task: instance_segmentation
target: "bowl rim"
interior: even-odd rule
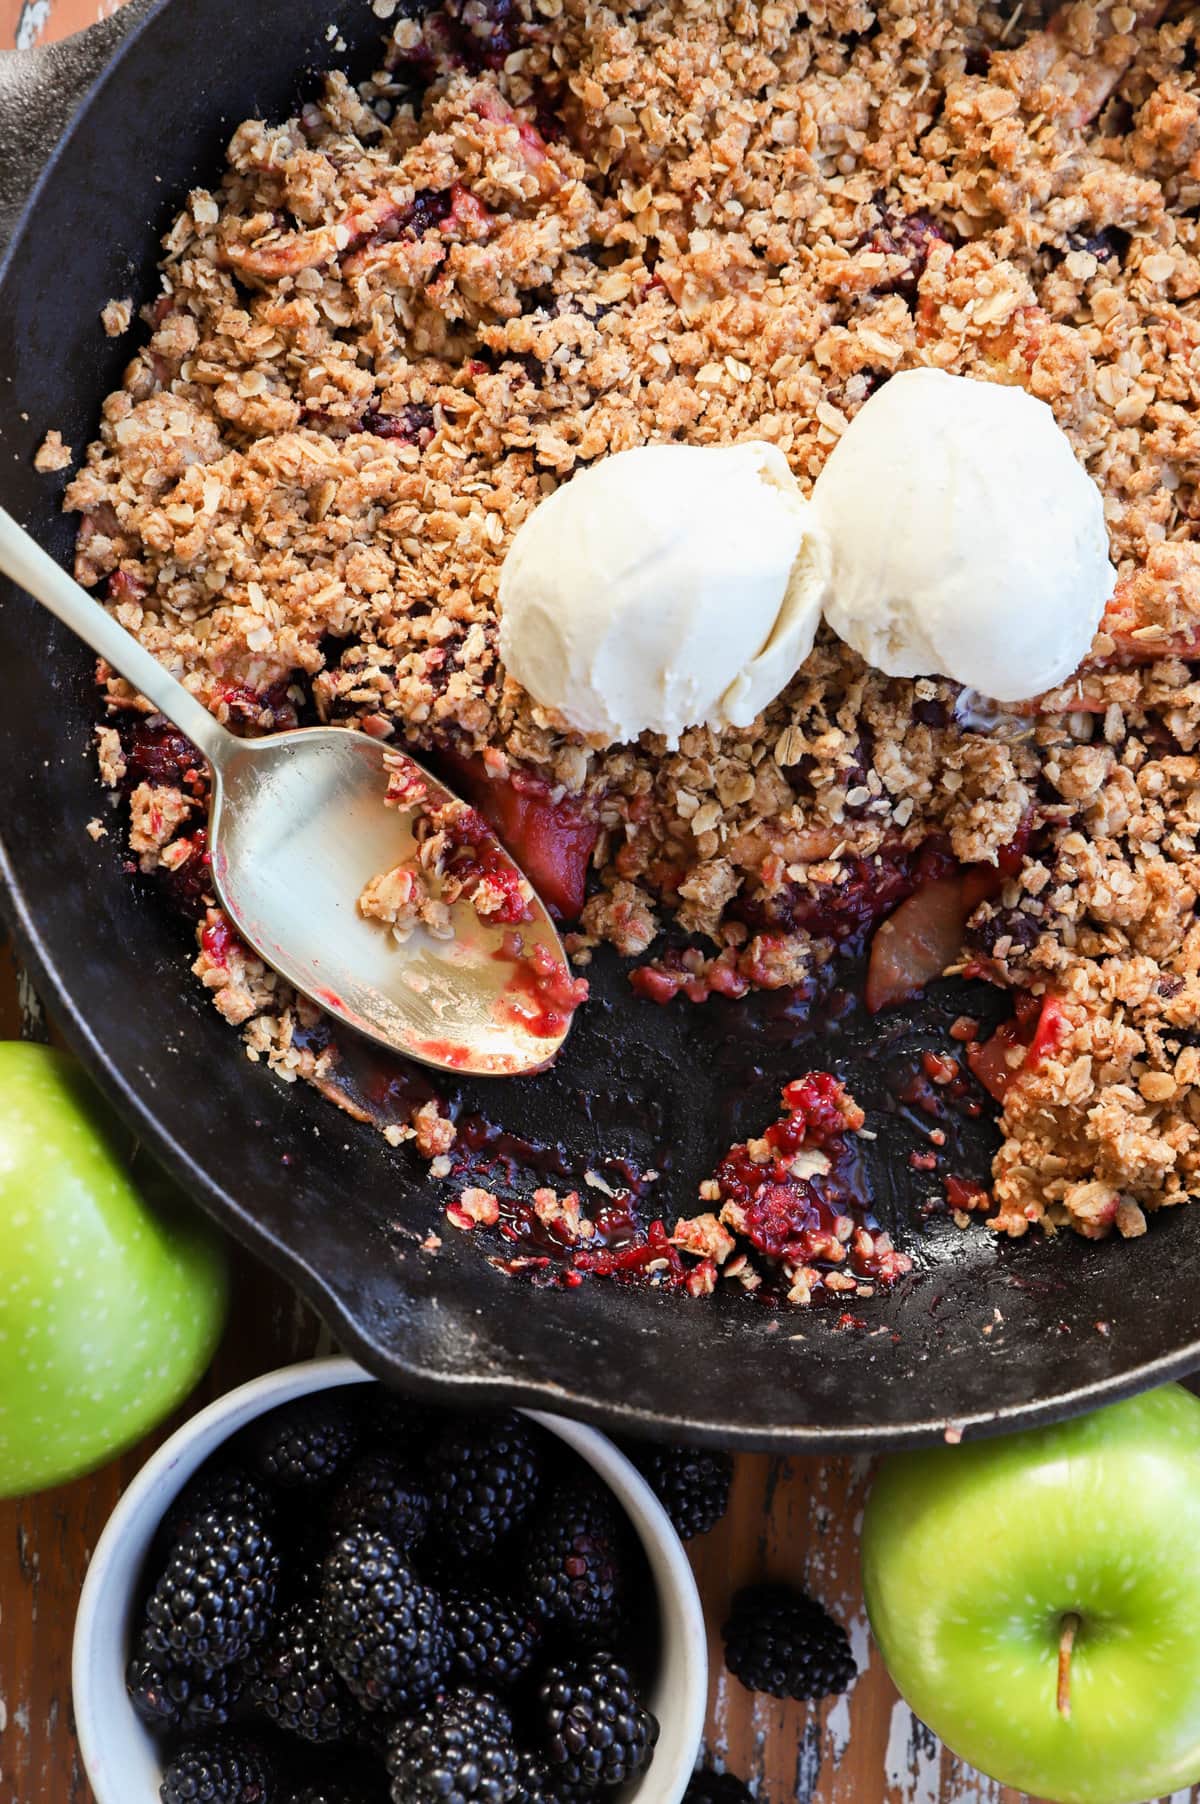
[[[72,1643],[71,1680],[74,1721],[82,1764],[99,1804],[157,1804],[157,1781],[152,1778],[144,1799],[132,1794],[128,1764],[125,1735],[113,1736],[113,1708],[122,1709],[146,1757],[148,1779],[154,1743],[126,1698],[123,1675],[134,1588],[154,1533],[175,1498],[205,1462],[246,1424],[291,1400],[348,1384],[381,1382],[350,1357],[333,1355],[273,1369],[229,1390],[189,1418],[144,1463],[119,1498],[96,1543],[79,1597]],[[707,1636],[700,1597],[685,1549],[663,1506],[640,1472],[610,1438],[588,1425],[541,1410],[518,1411],[563,1442],[595,1471],[628,1517],[650,1564],[658,1599],[663,1658],[656,1693],[672,1680],[671,1721],[659,1710],[661,1732],[653,1763],[636,1787],[616,1795],[620,1804],[680,1804],[702,1743],[708,1694]],[[122,1657],[112,1660],[114,1642]]]

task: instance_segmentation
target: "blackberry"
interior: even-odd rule
[[[174,1753],[163,1774],[160,1792],[161,1804],[281,1804],[285,1794],[275,1764],[259,1743],[248,1737],[230,1734],[186,1743]]]
[[[357,1726],[359,1711],[349,1691],[334,1668],[324,1640],[322,1614],[310,1605],[298,1604],[289,1609],[251,1658],[248,1692],[251,1702],[279,1727],[307,1741],[317,1743],[348,1737]]]
[[[372,433],[379,437],[398,440],[425,448],[433,437],[435,428],[433,409],[425,404],[406,404],[398,414],[383,413],[374,408],[368,408],[359,421],[359,430]],[[412,225],[416,225],[418,220],[417,203],[413,202]]]
[[[140,1641],[126,1670],[126,1688],[133,1708],[143,1722],[155,1729],[173,1729],[191,1732],[221,1726],[229,1720],[244,1691],[247,1673],[243,1665],[224,1667],[205,1678],[166,1663]]]
[[[176,1544],[165,1569],[146,1604],[143,1640],[148,1654],[207,1675],[242,1660],[267,1628],[275,1597],[280,1562],[271,1535],[252,1511],[211,1511],[200,1517]]]
[[[621,1785],[648,1767],[659,1732],[658,1720],[644,1707],[628,1670],[608,1653],[600,1652],[562,1662],[548,1669],[538,1695],[538,1710],[544,1730],[544,1750],[553,1779],[594,1788]]]
[[[466,1682],[487,1683],[503,1689],[513,1685],[529,1669],[542,1640],[540,1625],[494,1592],[446,1590],[443,1595],[443,1613],[450,1645],[452,1673]]]
[[[936,698],[923,698],[912,702],[912,713],[915,720],[935,730],[941,730],[947,727],[950,718],[949,711],[944,702]]]
[[[203,1470],[180,1494],[164,1519],[162,1534],[172,1546],[195,1527],[200,1518],[212,1511],[246,1513],[256,1516],[263,1523],[270,1524],[274,1507],[266,1488],[243,1466],[232,1464]]]
[[[1068,233],[1066,241],[1069,250],[1089,252],[1102,264],[1112,259],[1122,264],[1132,242],[1130,233],[1118,227],[1107,227],[1094,234],[1074,232]]]
[[[487,1555],[526,1518],[535,1500],[542,1476],[542,1452],[531,1430],[514,1414],[468,1418],[450,1423],[437,1442],[429,1458],[429,1476],[433,1502],[432,1531],[459,1559],[474,1560]]]
[[[678,1534],[685,1540],[710,1531],[727,1511],[733,1473],[733,1462],[728,1453],[680,1446],[639,1448],[634,1451],[635,1462],[662,1503]]]
[[[354,1452],[360,1437],[360,1416],[339,1388],[304,1398],[269,1415],[255,1430],[253,1440],[255,1469],[270,1483],[287,1490],[313,1489],[335,1478]]]
[[[926,213],[916,212],[906,215],[898,207],[885,210],[879,223],[863,242],[873,250],[888,256],[902,257],[906,261],[900,271],[886,278],[880,277],[874,289],[879,294],[900,294],[910,307],[916,304],[918,284],[935,243],[953,242],[944,227]]]
[[[392,1780],[392,1804],[509,1804],[516,1797],[518,1758],[513,1742],[513,1724],[506,1710],[494,1697],[460,1687],[409,1721],[397,1725],[390,1739],[387,1764]]]
[[[376,1451],[361,1456],[347,1471],[336,1493],[330,1517],[333,1527],[343,1530],[362,1525],[384,1531],[400,1548],[415,1548],[423,1539],[429,1524],[430,1500],[427,1492],[402,1462],[386,1452]]]
[[[361,1529],[342,1535],[324,1562],[321,1596],[325,1640],[334,1668],[366,1709],[399,1713],[421,1704],[443,1681],[449,1653],[438,1595],[422,1584],[405,1562],[402,1552],[381,1532]]]
[[[522,1561],[522,1593],[539,1619],[566,1629],[577,1639],[593,1642],[610,1638],[623,1625],[628,1587],[626,1522],[608,1493],[591,1478],[570,1478],[553,1487],[527,1537]]]
[[[753,1804],[752,1794],[744,1783],[729,1773],[718,1774],[706,1769],[695,1774],[690,1782],[684,1797],[684,1804]]]
[[[987,956],[993,955],[998,942],[1005,940],[1011,943],[1006,948],[1006,957],[1015,957],[1015,962],[1020,962],[1020,954],[1028,951],[1037,943],[1045,924],[1019,907],[1006,908],[988,904],[984,912],[970,921],[965,934],[967,945]]]
[[[205,772],[205,760],[194,744],[159,714],[123,721],[118,727],[126,762],[126,782],[130,790],[142,782],[182,787],[189,771]]]
[[[786,1585],[767,1583],[743,1589],[734,1598],[730,1616],[723,1629],[726,1665],[748,1690],[811,1702],[845,1690],[857,1671],[846,1633],[816,1600]]]

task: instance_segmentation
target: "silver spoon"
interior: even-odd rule
[[[467,901],[452,905],[453,939],[434,939],[420,926],[401,944],[384,925],[362,918],[357,900],[369,879],[407,860],[415,848],[408,817],[384,806],[387,744],[348,728],[309,728],[244,740],[231,733],[1,508],[0,569],[61,620],[196,745],[212,769],[209,840],[213,889],[240,936],[262,959],[328,1014],[381,1044],[428,1065],[474,1074],[513,1075],[535,1071],[552,1061],[570,1026],[531,998],[529,954],[543,946],[568,977],[567,958],[548,913],[535,897],[532,918],[518,927],[524,957],[512,957],[511,930],[485,926]],[[435,806],[454,799],[453,793],[413,760]]]

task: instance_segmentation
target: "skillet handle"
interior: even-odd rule
[[[111,16],[66,39],[27,50],[0,53],[0,137],[5,149],[0,161],[0,259],[5,252],[23,206],[66,127],[92,83],[123,42],[157,4],[159,0],[128,0]]]

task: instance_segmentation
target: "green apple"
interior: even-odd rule
[[[1200,1781],[1200,1400],[1173,1385],[1058,1426],[998,1439],[895,1456],[884,1465],[872,1489],[863,1532],[864,1586],[871,1626],[893,1679],[916,1714],[964,1760],[1007,1784],[1065,1804],[1132,1804]]]
[[[224,1263],[218,1243],[148,1162],[139,1161],[140,1182],[130,1170],[131,1142],[72,1059],[47,1047],[0,1042],[0,1462],[0,1497],[63,1481],[101,1463],[155,1425],[190,1391],[210,1357],[224,1323],[227,1295]]]

